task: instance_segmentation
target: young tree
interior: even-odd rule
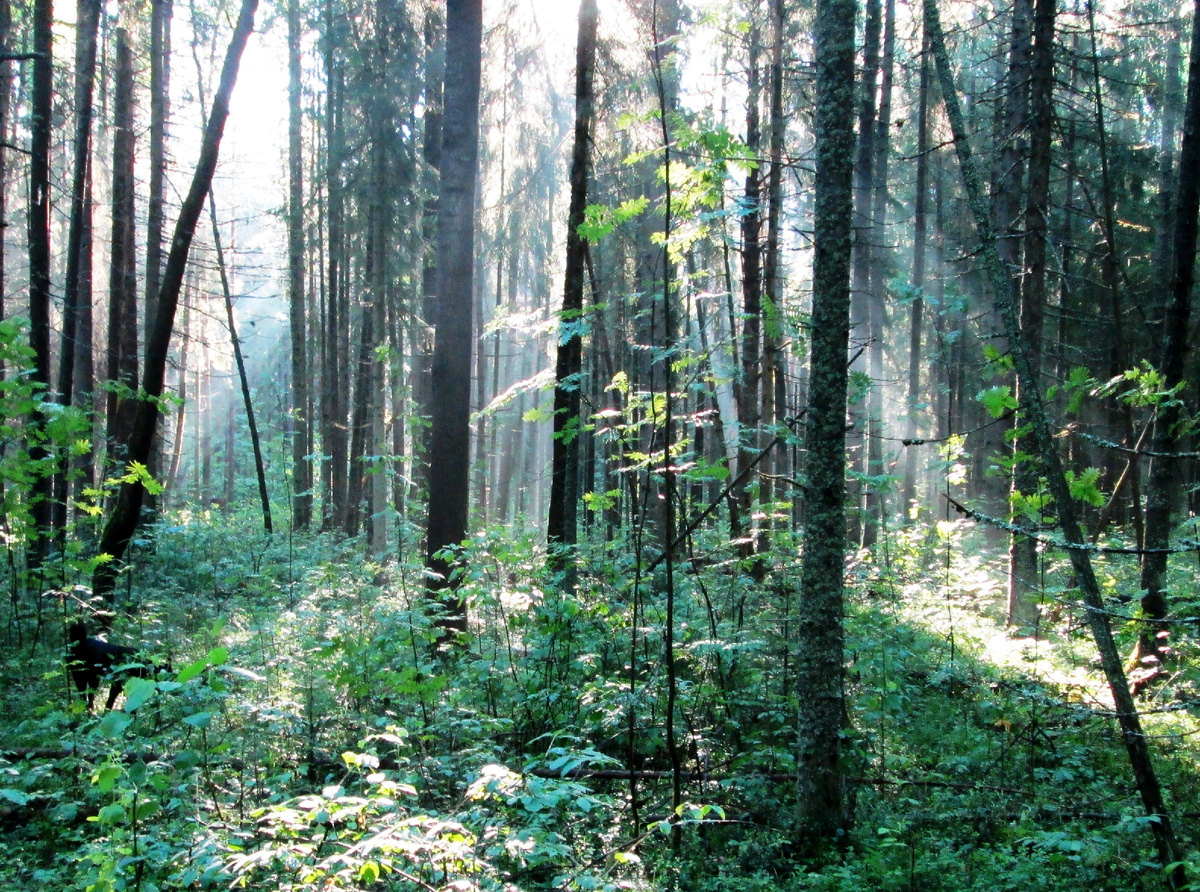
[[[430,466],[430,499],[427,534],[427,566],[432,572],[431,589],[438,591],[453,587],[444,549],[460,544],[466,535],[469,503],[469,439],[472,296],[474,264],[474,219],[479,133],[479,103],[482,36],[482,0],[448,0],[446,15],[446,53],[439,199],[437,215],[437,278],[432,390],[437,396],[432,407]],[[445,628],[465,632],[467,620],[465,600],[450,596]]]
[[[815,128],[816,150],[812,338],[810,350],[810,378],[806,436],[807,460],[799,627],[797,633],[797,685],[805,694],[798,730],[798,784],[799,826],[812,842],[831,842],[844,824],[840,746],[843,715],[843,581],[845,546],[845,465],[848,345],[854,132],[855,34],[856,5],[854,0],[819,0],[815,22],[816,106]]]

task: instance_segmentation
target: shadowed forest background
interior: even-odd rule
[[[13,889],[950,890],[1200,889],[1200,592],[1195,265],[1200,204],[1200,0],[815,0],[580,0],[579,5],[503,0],[0,0],[0,532],[5,546],[0,719],[0,886]]]

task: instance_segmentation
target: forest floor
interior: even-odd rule
[[[474,624],[467,645],[435,651],[438,634],[416,566],[364,562],[351,542],[267,539],[239,522],[205,515],[162,525],[143,543],[112,637],[170,659],[174,672],[129,681],[116,711],[87,714],[64,674],[61,630],[86,592],[65,586],[13,599],[8,609],[0,723],[0,889],[370,889],[983,890],[1161,889],[1164,882],[1091,646],[1060,564],[1046,557],[1043,620],[1035,635],[1002,624],[1002,555],[987,551],[966,525],[939,525],[895,535],[886,560],[856,555],[847,571],[845,789],[852,822],[842,846],[814,856],[798,849],[794,814],[794,721],[804,697],[791,686],[790,628],[796,558],[781,547],[761,584],[742,574],[732,559],[689,574],[680,585],[678,732],[685,804],[673,814],[665,724],[661,591],[631,589],[627,557],[597,546],[575,595],[558,593],[541,578],[536,545],[496,529],[474,539],[462,565]],[[1196,634],[1189,629],[1174,641],[1177,663],[1140,700],[1155,762],[1192,866],[1200,866]],[[1114,564],[1105,578],[1116,609],[1133,568]],[[1136,626],[1117,629],[1131,651]],[[1191,571],[1178,567],[1181,591]]]

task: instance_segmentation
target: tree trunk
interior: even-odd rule
[[[112,228],[110,258],[107,365],[105,378],[119,386],[120,390],[110,390],[107,399],[108,464],[122,470],[131,459],[123,450],[129,444],[137,402],[130,393],[137,388],[138,362],[138,337],[134,219],[135,157],[134,109],[133,104],[134,72],[128,32],[123,26],[116,29],[116,58],[114,76],[113,129]]]
[[[741,370],[737,396],[740,450],[739,465],[750,461],[755,453],[759,434],[762,375],[761,361],[762,307],[761,247],[760,238],[762,209],[760,168],[756,166],[747,172],[741,223],[742,258],[742,327],[740,343]],[[751,22],[749,34],[748,91],[746,103],[746,148],[751,157],[758,157],[761,142],[760,121],[760,36],[758,24]],[[740,486],[735,496],[739,504],[738,517],[748,522],[753,515],[748,480]],[[756,550],[751,530],[733,530],[741,540],[740,553],[747,558]]]
[[[1159,368],[1162,378],[1161,390],[1171,390],[1183,385],[1187,350],[1191,295],[1195,279],[1198,221],[1200,210],[1200,0],[1196,0],[1188,76],[1187,98],[1175,196],[1175,224],[1170,298],[1163,321],[1163,335]],[[1165,457],[1180,446],[1180,428],[1184,420],[1183,405],[1177,400],[1169,400],[1158,408],[1150,449],[1154,453],[1147,486],[1147,503],[1145,513],[1145,554],[1142,560],[1140,586],[1146,593],[1142,599],[1142,609],[1148,617],[1157,620],[1165,618],[1168,611],[1166,575],[1173,509],[1182,478],[1178,459]],[[1142,643],[1160,651],[1165,645],[1165,626],[1155,627],[1156,641]]]
[[[273,522],[266,480],[264,463],[247,374],[234,319],[232,297],[219,227],[215,199],[210,188],[208,207],[226,318],[226,322],[231,341],[255,462],[256,475],[265,532],[270,536],[273,532]],[[231,447],[226,456],[230,466],[233,462],[233,452]],[[229,426],[232,430],[232,414]],[[230,400],[232,408],[233,399],[231,394]],[[233,507],[227,502],[227,509]]]
[[[1027,201],[1025,213],[1024,264],[1021,292],[1020,323],[1025,338],[1026,356],[1033,375],[1032,380],[1018,381],[1018,401],[1023,387],[1041,388],[1043,341],[1042,331],[1046,294],[1046,262],[1050,197],[1051,151],[1053,120],[1055,0],[1035,0],[1032,55],[1030,66],[1030,138]],[[1030,627],[1037,624],[1040,593],[1036,542],[1031,537],[1013,534],[1010,539],[1007,620],[1010,625]],[[1040,476],[1033,462],[1022,457],[1032,449],[1029,437],[1021,436],[1013,441],[1014,465],[1012,480],[1013,495],[1036,496],[1040,483]]]
[[[169,113],[169,84],[171,49],[171,21],[173,13],[173,0],[151,0],[149,171],[147,207],[147,231],[145,289],[145,322],[147,337],[153,326],[153,317],[161,283],[162,241],[164,225],[164,184],[166,168],[166,126]]]
[[[949,119],[968,200],[982,246],[985,269],[996,293],[1018,378],[1032,385],[1023,389],[1022,415],[1027,419],[1064,538],[1073,546],[1068,549],[1086,609],[1088,621],[1114,701],[1117,716],[1137,786],[1148,815],[1163,866],[1180,863],[1179,849],[1150,757],[1147,742],[1108,621],[1108,615],[1076,515],[1074,503],[1041,396],[1032,382],[1037,379],[1028,361],[1016,305],[1008,286],[1008,273],[998,251],[979,174],[971,150],[943,36],[936,0],[924,0],[925,24],[936,63],[943,102]],[[1183,870],[1177,866],[1168,876],[1172,888],[1183,886]],[[1193,67],[1200,87],[1200,63]],[[1200,0],[1197,0],[1197,16],[1200,20]]]
[[[50,153],[53,91],[52,38],[53,17],[52,0],[35,0],[33,7],[33,36],[34,48],[32,101],[30,127],[31,139],[28,224],[30,342],[33,352],[32,381],[41,388],[46,399],[50,399],[51,375],[50,332],[50,210]],[[28,559],[32,567],[39,567],[49,552],[52,514],[52,480],[49,474],[39,471],[33,480],[30,495],[30,510],[33,532]],[[47,458],[46,448],[35,438],[29,449],[30,461],[37,462]],[[43,428],[48,420],[40,409],[36,413],[35,428]]]
[[[421,320],[416,329],[418,336],[414,351],[416,357],[413,378],[413,399],[416,414],[420,420],[414,435],[413,494],[428,494],[433,398],[432,364],[434,351],[433,328],[437,312],[438,214],[438,183],[442,154],[444,56],[438,49],[443,46],[444,26],[438,4],[427,7],[424,24],[424,47],[425,51],[423,132],[422,141],[422,186],[426,196],[422,209],[421,224],[423,251],[421,290]]]
[[[767,235],[763,261],[763,294],[764,310],[762,400],[761,424],[775,426],[786,411],[785,373],[786,357],[781,347],[784,336],[781,251],[783,153],[786,122],[783,105],[783,82],[784,0],[770,0],[773,28],[770,88],[770,107],[769,168],[767,182]],[[762,483],[763,501],[774,501],[770,477],[783,470],[784,454],[771,453],[762,461],[766,476]]]
[[[920,379],[925,277],[928,180],[928,158],[930,150],[928,103],[930,89],[928,48],[923,40],[919,79],[917,164],[913,223],[913,255],[910,284],[913,290],[910,321],[906,407],[908,416],[906,437],[911,441],[918,439],[919,430],[916,416],[920,399]],[[916,497],[916,461],[918,446],[911,442],[905,449],[902,505],[907,517]]]
[[[90,151],[97,35],[101,5],[99,0],[79,0],[77,7],[75,70],[75,123],[71,197],[71,214],[68,233],[66,272],[64,286],[62,344],[59,369],[59,399],[62,405],[71,406],[77,402],[74,390],[79,343],[79,317],[85,302],[90,313],[91,258],[83,258],[84,250],[90,251],[91,209]],[[54,527],[61,531],[65,529],[68,517],[68,475],[65,467],[55,482]],[[85,293],[81,286],[85,280],[90,289]],[[90,337],[86,348],[90,349]]]
[[[596,53],[597,13],[596,0],[582,0],[579,11],[576,65],[576,113],[570,180],[570,203],[568,216],[566,269],[555,375],[551,481],[547,527],[547,540],[551,547],[551,567],[556,573],[566,572],[566,588],[574,589],[573,551],[577,541],[577,513],[579,498],[579,460],[583,421],[581,417],[583,305],[586,245],[577,228],[583,223],[587,198],[594,97],[593,85]]]
[[[864,502],[866,518],[862,540],[865,546],[874,545],[884,509],[883,487],[879,482],[884,476],[883,452],[883,393],[880,385],[884,378],[885,322],[888,262],[886,240],[887,208],[889,193],[888,175],[891,141],[892,96],[895,64],[895,0],[885,0],[879,105],[873,142],[873,205],[871,215],[873,237],[869,246],[870,266],[870,286],[868,301],[870,341],[868,349],[868,371],[871,385],[868,394],[868,426],[866,432],[867,471],[870,479]]]
[[[870,310],[872,247],[878,237],[872,223],[876,125],[882,10],[882,0],[867,0],[865,7],[863,65],[859,87],[858,134],[854,172],[854,244],[852,250],[851,326],[854,373],[861,376],[869,372],[865,352],[871,349]],[[851,459],[856,473],[848,483],[852,512],[850,518],[850,536],[853,541],[865,543],[875,535],[875,525],[863,516],[870,487],[862,478],[867,472],[867,447],[870,423],[868,402],[864,401],[855,411],[862,413],[854,420],[850,438]],[[872,382],[871,386],[881,386],[881,382]]]
[[[182,204],[165,269],[153,334],[146,346],[142,385],[148,398],[138,402],[134,426],[127,443],[126,453],[130,461],[147,462],[153,445],[158,416],[157,398],[162,395],[174,319],[193,235],[215,172],[221,139],[229,112],[228,105],[236,79],[242,54],[251,31],[258,0],[244,0],[227,52],[217,92],[205,126],[198,161],[189,190]],[[110,560],[98,565],[93,576],[93,592],[112,602],[116,577],[121,568],[128,544],[139,524],[144,488],[140,478],[122,483],[99,544],[99,553],[110,556]]]
[[[305,530],[310,526],[312,514],[313,473],[308,449],[309,409],[309,381],[304,278],[304,223],[301,125],[302,121],[300,52],[301,28],[299,0],[289,0],[287,7],[288,39],[288,98],[289,116],[288,139],[289,185],[288,214],[288,286],[292,389],[292,523],[294,529]]]
[[[479,109],[482,26],[482,0],[448,0],[446,23],[445,116],[443,122],[439,200],[437,215],[437,299],[432,381],[436,399],[432,408],[429,490],[438,496],[430,499],[427,540],[427,567],[432,573],[430,587],[434,592],[456,588],[450,577],[451,565],[442,550],[459,544],[466,536],[469,500],[469,430],[475,190],[479,141]],[[467,623],[466,601],[450,593],[445,601],[449,612],[442,622],[447,630],[465,631]]]
[[[852,206],[855,3],[851,0],[818,0],[815,26],[816,110],[815,130],[816,150],[812,335],[806,440],[807,462],[799,627],[797,634],[797,687],[805,692],[798,730],[798,827],[810,844],[833,842],[844,826],[840,741],[843,718],[843,583],[845,547],[845,466],[848,342]]]

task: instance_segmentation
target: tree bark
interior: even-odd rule
[[[445,108],[442,133],[441,172],[437,218],[437,302],[432,376],[434,400],[432,412],[429,489],[438,496],[430,499],[427,538],[427,564],[432,592],[448,592],[443,596],[448,612],[442,622],[447,631],[467,631],[466,601],[453,593],[456,587],[443,549],[460,544],[466,536],[469,500],[469,478],[471,338],[475,192],[479,137],[479,109],[482,27],[482,0],[448,0],[446,22]]]
[[[843,676],[843,580],[845,547],[845,459],[852,202],[855,3],[851,0],[818,0],[815,27],[816,99],[816,156],[812,333],[806,443],[808,457],[799,620],[797,634],[797,687],[805,692],[798,730],[798,826],[810,844],[833,842],[844,827],[840,741],[844,709]]]
[[[53,12],[51,0],[36,0],[33,5],[33,30],[34,56],[30,135],[31,139],[28,224],[30,340],[33,354],[32,381],[41,388],[45,399],[50,400],[51,374],[50,333],[50,241],[50,154],[53,89],[52,44]],[[52,506],[52,483],[50,474],[40,472],[34,477],[30,494],[30,509],[33,531],[28,557],[31,567],[39,567],[48,554],[51,534]],[[29,450],[30,461],[39,462],[47,457],[47,450],[38,437],[34,437]],[[35,429],[43,428],[48,420],[40,409],[36,412]]]
[[[1020,325],[1025,338],[1027,360],[1034,376],[1032,380],[1018,381],[1018,401],[1023,388],[1040,388],[1043,348],[1042,330],[1046,297],[1046,260],[1049,231],[1051,152],[1053,120],[1055,0],[1035,0],[1033,42],[1030,66],[1030,91],[1028,182],[1025,215],[1024,258],[1021,285]],[[1036,542],[1031,537],[1013,534],[1010,539],[1007,620],[1010,625],[1033,627],[1038,621],[1039,580]],[[1013,441],[1012,495],[1029,497],[1036,494],[1040,485],[1039,471],[1025,454],[1031,447],[1030,439],[1022,434]]]
[[[581,0],[578,21],[576,68],[576,110],[570,181],[570,200],[567,228],[566,268],[555,376],[551,480],[546,538],[551,546],[551,568],[557,573],[566,573],[565,588],[574,589],[573,554],[578,535],[579,465],[583,421],[581,417],[583,305],[586,245],[578,230],[583,221],[587,202],[592,118],[594,114],[594,82],[597,24],[597,0]]]
[[[1163,321],[1163,335],[1159,366],[1164,391],[1183,385],[1187,352],[1191,296],[1195,280],[1198,222],[1200,211],[1200,0],[1196,0],[1188,76],[1187,98],[1175,193],[1175,222],[1170,297]],[[1158,620],[1165,618],[1168,608],[1166,585],[1167,556],[1174,506],[1182,477],[1178,459],[1163,457],[1179,448],[1184,409],[1180,401],[1172,399],[1159,406],[1149,449],[1155,454],[1149,474],[1145,515],[1145,554],[1142,561],[1140,584],[1145,593],[1141,603],[1146,616]],[[1162,634],[1167,628],[1159,626],[1155,642],[1143,642],[1160,651],[1164,645]]]
[[[311,524],[313,477],[308,447],[309,409],[309,382],[304,277],[304,223],[301,124],[301,78],[300,55],[301,28],[299,0],[289,0],[287,7],[288,41],[288,99],[289,115],[288,138],[289,190],[287,225],[288,229],[288,285],[292,388],[292,524],[295,529],[306,530]]]
[[[919,76],[917,165],[913,222],[913,254],[910,283],[913,289],[910,320],[906,408],[908,415],[906,437],[915,441],[919,435],[916,413],[920,398],[921,351],[924,307],[925,267],[927,238],[928,169],[930,148],[928,105],[930,89],[928,47],[923,40]],[[904,474],[902,488],[902,507],[907,516],[916,497],[916,461],[918,446],[909,444],[905,448]]]
[[[62,405],[71,406],[77,402],[74,390],[77,360],[81,346],[79,339],[79,318],[85,302],[90,313],[91,258],[82,256],[86,250],[90,255],[91,203],[90,157],[96,47],[101,3],[97,0],[79,0],[77,7],[75,70],[75,121],[70,218],[63,303],[63,326],[59,370],[59,399]],[[65,466],[55,482],[54,527],[61,531],[65,529],[68,517],[68,474]],[[91,350],[90,331],[86,349]],[[86,293],[82,287],[84,281],[88,286]]]
[[[128,441],[126,453],[130,461],[147,463],[152,448],[159,413],[156,399],[162,395],[167,361],[176,310],[194,232],[215,172],[224,127],[229,114],[228,104],[236,81],[240,60],[253,26],[257,0],[244,0],[228,47],[217,92],[204,130],[199,157],[190,187],[181,208],[164,272],[153,333],[146,346],[142,385],[148,398],[138,402],[134,425]],[[140,479],[122,483],[101,538],[99,553],[110,558],[97,566],[93,576],[93,593],[112,602],[116,577],[121,568],[128,544],[139,524],[144,488]]]
[[[108,343],[106,378],[120,386],[120,390],[110,390],[107,399],[108,464],[123,468],[130,459],[122,450],[130,440],[136,403],[130,392],[136,390],[138,370],[138,338],[134,217],[135,161],[134,107],[133,102],[134,77],[132,55],[127,28],[120,27],[115,31],[116,57],[114,76],[113,127],[112,224],[109,279]]]

